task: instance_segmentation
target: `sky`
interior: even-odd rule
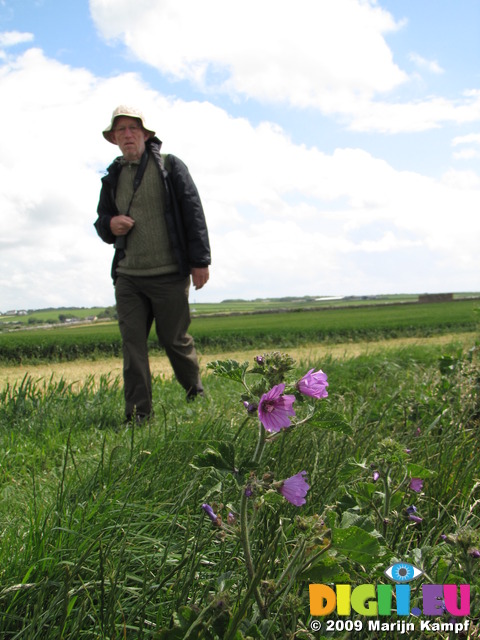
[[[206,215],[212,250],[211,280],[202,290],[190,292],[195,303],[288,296],[337,296],[480,291],[480,0],[235,0],[0,0],[0,310],[108,306],[115,303],[110,271],[113,248],[100,240],[94,229],[101,177],[120,150],[101,136],[118,104],[140,107],[149,126],[163,142],[162,151],[176,155],[186,163],[199,190]]]

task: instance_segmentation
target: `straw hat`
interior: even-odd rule
[[[151,130],[145,125],[145,121],[143,113],[138,108],[125,105],[120,105],[114,109],[110,123],[102,133],[106,140],[115,145],[113,138],[113,130],[115,119],[121,116],[125,116],[140,119],[143,128],[151,137],[155,135],[155,131]]]

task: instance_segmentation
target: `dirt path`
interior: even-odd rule
[[[475,344],[475,340],[479,335],[475,332],[470,333],[450,334],[428,338],[407,338],[367,342],[344,343],[328,345],[314,344],[285,350],[300,364],[303,362],[320,367],[327,356],[337,359],[354,357],[363,354],[418,344],[442,344],[457,343],[467,348]],[[34,365],[10,366],[0,367],[0,390],[8,384],[13,385],[20,382],[26,374],[37,380],[41,379],[58,381],[63,377],[67,383],[77,382],[81,385],[90,376],[98,378],[102,375],[110,374],[112,379],[122,375],[122,362],[120,358],[107,358],[95,361],[79,360],[71,362]],[[255,355],[260,354],[261,350],[255,349],[212,354],[199,354],[201,366],[204,370],[208,362],[220,359],[235,359],[240,361],[251,360]],[[151,369],[154,374],[171,377],[172,373],[167,357],[154,354],[151,358]]]

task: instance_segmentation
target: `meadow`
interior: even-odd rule
[[[340,309],[333,307],[320,310],[295,310],[279,313],[266,312],[261,313],[193,316],[191,330],[200,351],[204,352],[254,347],[261,344],[263,348],[285,349],[305,343],[329,343],[409,336],[424,337],[443,333],[473,331],[476,327],[476,308],[480,305],[477,299],[431,304],[404,304],[352,306]],[[100,322],[80,325],[17,331],[0,334],[0,363],[12,363],[71,360],[121,355],[121,343],[117,323]],[[152,329],[150,344],[152,351],[160,349]]]
[[[446,630],[420,630],[418,615],[396,616],[394,597],[387,621],[405,620],[417,624],[415,638],[479,638],[480,584],[480,477],[478,460],[478,432],[480,425],[480,376],[478,344],[422,345],[421,336],[476,330],[475,304],[418,305],[379,311],[320,311],[314,323],[307,312],[232,318],[196,319],[191,332],[207,346],[254,344],[256,356],[245,363],[224,358],[211,363],[205,379],[207,398],[187,405],[178,384],[164,377],[154,378],[155,418],[139,428],[124,426],[121,380],[107,376],[88,377],[79,385],[28,376],[0,390],[0,536],[0,637],[7,639],[93,638],[98,639],[308,639],[345,638],[381,640],[394,637],[390,631],[367,631],[368,615],[354,612],[348,618],[358,625],[350,629],[342,616],[333,611],[316,631],[310,611],[309,583],[362,585],[388,583],[384,570],[398,562],[408,563],[424,573],[411,583],[412,608],[421,603],[421,584],[470,584],[470,614],[454,618],[471,624],[465,636]],[[293,361],[287,347],[319,340],[356,340],[360,335],[375,338],[415,334],[419,343],[355,357]],[[266,430],[257,407],[262,395],[279,384],[287,384],[284,393],[295,398],[291,425],[276,432]],[[312,367],[328,374],[328,398],[307,396],[299,382]],[[31,358],[71,359],[43,347]],[[431,620],[447,625],[453,616],[440,610]],[[1,350],[11,337],[36,334],[32,331],[1,336]],[[101,358],[103,351],[98,346],[87,355]],[[309,489],[297,481],[302,471]],[[83,329],[70,329],[69,335],[82,335]],[[2,355],[11,368],[14,358]],[[85,355],[81,339],[77,355]]]

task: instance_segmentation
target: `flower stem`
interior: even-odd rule
[[[243,487],[240,506],[240,529],[241,541],[244,553],[245,561],[250,581],[250,587],[251,589],[254,581],[258,583],[258,576],[255,575],[255,569],[252,556],[249,532],[248,513],[248,498]],[[256,465],[261,459],[265,445],[265,431],[262,424],[259,422],[259,430],[257,444],[252,460]],[[265,616],[265,604],[258,589],[257,584],[253,588],[253,592],[261,613]]]
[[[240,507],[240,518],[241,540],[244,553],[245,561],[250,581],[250,588],[252,588],[253,582],[258,582],[258,578],[255,574],[255,570],[252,557],[249,532],[249,528],[247,510],[247,503],[248,499],[243,490]],[[262,615],[265,615],[265,604],[257,587],[256,584],[253,588],[254,595]]]
[[[384,486],[384,499],[383,522],[383,536],[385,537],[387,529],[387,521],[390,510],[390,502],[391,498],[390,485],[390,480],[389,476],[390,472],[390,467],[388,467],[385,473],[383,482]]]
[[[258,437],[257,444],[252,461],[255,463],[259,463],[262,456],[265,445],[266,439],[266,432],[262,425],[259,421],[259,433]]]

